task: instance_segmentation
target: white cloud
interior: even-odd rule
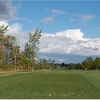
[[[54,18],[52,17],[46,17],[41,20],[42,23],[47,23],[55,21],[54,20]]]
[[[0,3],[0,18],[1,20],[5,20],[15,18],[15,15],[14,15],[17,9],[17,7],[13,6],[11,0],[5,0],[7,1],[3,0],[5,1],[1,0]]]
[[[80,29],[69,29],[64,31],[58,32],[57,32],[54,34],[48,34],[50,33],[43,34],[43,36],[48,37],[56,37],[62,39],[60,38],[65,38],[75,40],[73,41],[82,40],[84,41],[84,37],[83,39],[84,34],[83,31],[82,33]]]
[[[67,14],[67,13],[61,10],[54,9],[50,9],[46,8],[47,11],[52,13],[52,15],[56,15],[63,14]]]
[[[43,53],[55,54],[59,55],[60,54],[65,55],[69,54],[74,55],[83,55],[81,56],[89,55],[87,56],[96,55],[100,55],[100,38],[96,39],[92,39],[84,38],[84,36],[83,32],[79,29],[70,29],[60,32],[58,32],[54,34],[43,34],[41,38],[41,40],[40,51],[38,52]]]
[[[75,19],[74,18],[70,18],[71,21],[75,21]]]
[[[40,22],[45,23],[49,23],[54,21],[54,16],[57,15],[62,14],[66,14],[66,13],[60,10],[52,9],[48,9],[46,8],[47,11],[52,13],[53,16],[51,17],[46,17],[40,20]]]
[[[65,62],[65,59],[59,59],[59,62]]]
[[[0,26],[3,25],[8,25],[7,21],[5,20],[0,20]]]
[[[89,15],[85,14],[81,16],[82,20],[87,21],[92,19],[96,16],[92,15]]]
[[[95,28],[99,30],[100,30],[100,27]]]
[[[80,29],[69,29],[67,30],[66,30],[62,32],[58,32],[54,35],[58,36],[70,38],[73,40],[84,40],[83,35],[84,37],[83,31],[82,33]]]
[[[94,18],[96,17],[94,15],[86,14],[74,14],[72,15],[79,17],[82,21],[86,21],[85,22],[93,19]],[[71,20],[71,19],[70,18],[70,20]]]
[[[3,0],[5,1],[1,0],[0,3],[0,21],[5,20],[23,20],[27,22],[33,22],[33,21],[26,18],[20,18],[16,16],[15,15],[15,14],[17,10],[17,9],[21,9],[21,4],[19,3],[15,6],[12,5],[12,1],[10,0],[5,0],[7,1]]]
[[[33,21],[26,18],[17,18],[17,17],[13,20],[22,20],[27,22],[31,22],[32,24]]]
[[[53,9],[49,10],[51,11],[53,15],[63,14],[67,14],[66,13],[60,10]]]

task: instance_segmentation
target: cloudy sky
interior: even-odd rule
[[[54,0],[50,1],[34,0],[20,0],[22,1],[16,0],[0,0],[0,25],[5,24],[5,25],[9,25],[9,31],[5,34],[9,34],[17,37],[17,43],[21,46],[21,50],[25,49],[24,48],[24,44],[28,41],[28,36],[29,32],[33,32],[38,28],[43,30],[42,32],[42,36],[40,41],[41,43],[39,46],[40,49],[38,53],[38,57],[41,58],[53,59],[54,60],[61,63],[63,62],[68,63],[73,62],[75,63],[80,62],[89,56],[94,57],[100,56],[100,10],[99,12],[100,6],[100,1],[76,1],[58,0],[60,1]]]

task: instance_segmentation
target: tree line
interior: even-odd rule
[[[77,69],[90,70],[96,70],[94,69],[99,70],[100,70],[100,57],[96,57],[94,60],[92,57],[88,57],[85,59],[80,63],[71,63],[67,64],[65,63],[60,64],[61,69],[62,68],[69,69],[73,69],[73,70]]]
[[[36,69],[52,69],[50,70],[57,69],[65,68],[68,69],[85,69],[83,70],[92,69],[98,69],[96,70],[100,69],[100,58],[98,57],[97,56],[94,60],[92,57],[88,57],[81,63],[73,64],[75,63],[66,64],[64,63],[60,64],[55,62],[54,60],[50,59],[44,59],[46,58],[36,60],[37,56],[38,46],[40,43],[40,41],[42,30],[41,28],[39,31],[38,27],[34,33],[30,32],[29,34],[29,38],[27,42],[25,43],[24,47],[25,47],[23,51],[20,51],[20,47],[17,43],[16,37],[9,35],[5,35],[6,32],[9,31],[8,28],[10,26],[6,25],[2,25],[1,27],[0,25],[0,70],[16,70],[14,71],[19,70],[28,71],[32,71]]]
[[[10,26],[6,25],[7,26],[3,25],[1,27],[0,25],[0,70],[13,70],[17,71],[18,70],[29,71],[33,71],[35,69],[54,69],[58,67],[58,65],[54,63],[56,62],[54,60],[48,59],[43,58],[43,59],[36,60],[37,58],[37,51],[39,50],[38,46],[40,43],[40,41],[42,30],[41,28],[39,31],[38,27],[34,33],[30,32],[29,34],[29,38],[27,42],[26,42],[24,46],[24,50],[22,51],[20,51],[20,47],[17,43],[16,37],[9,35],[5,35],[6,32],[9,31],[8,28]]]

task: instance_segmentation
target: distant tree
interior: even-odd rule
[[[100,68],[100,58],[98,57],[96,57],[94,61],[94,65],[97,70]]]
[[[44,59],[39,59],[40,69],[49,69],[49,61],[47,59],[43,58]]]
[[[82,68],[86,70],[89,68],[90,68],[90,64],[87,60],[83,60],[85,61],[82,61]]]
[[[92,57],[87,57],[86,60],[90,63],[90,67],[88,68],[93,68],[93,63],[94,61]]]
[[[82,69],[81,63],[77,63],[76,65],[76,69]]]
[[[77,67],[77,65],[73,63],[70,63],[70,69],[76,69]]]
[[[65,63],[61,63],[61,68],[65,68]]]
[[[38,64],[39,62],[39,69],[51,69],[51,70],[59,68],[59,65],[57,64],[55,64],[55,60],[48,59],[42,58],[44,59],[39,59]]]
[[[55,64],[55,60],[49,59],[48,59],[49,64],[51,69],[57,69],[59,67],[57,66],[59,65]]]
[[[83,61],[82,62],[82,68],[86,70],[92,68],[93,67],[93,63],[94,59],[93,61],[92,57],[88,57]]]

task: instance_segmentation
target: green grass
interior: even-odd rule
[[[35,71],[32,73],[17,73],[13,74],[15,73],[8,74],[10,73],[4,74],[0,74],[0,99],[79,99],[100,99],[100,71],[80,71],[74,70],[76,71],[68,70],[52,70],[54,71],[48,70],[43,70],[41,71]]]

